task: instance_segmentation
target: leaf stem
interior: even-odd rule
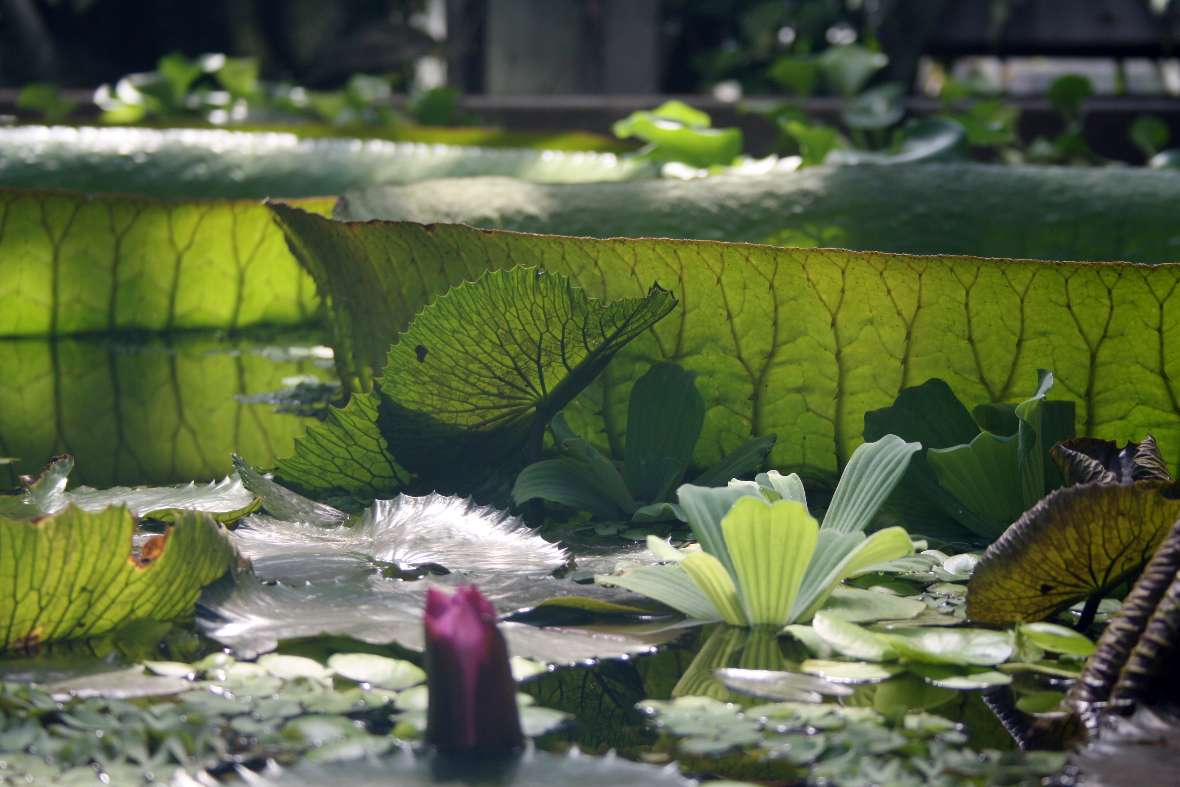
[[[1102,599],[1102,593],[1096,592],[1087,599],[1076,625],[1076,630],[1084,634],[1094,622],[1099,605]]]

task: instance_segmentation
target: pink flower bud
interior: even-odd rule
[[[473,585],[458,589],[452,596],[431,587],[427,593],[424,616],[426,670],[428,674],[428,716],[426,741],[443,752],[485,755],[507,754],[522,747],[524,742],[516,701],[516,684],[511,672],[506,643],[496,625],[497,617],[494,607]]]

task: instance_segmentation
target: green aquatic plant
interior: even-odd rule
[[[490,272],[453,288],[421,310],[388,350],[384,371],[371,394],[355,395],[347,407],[331,411],[325,424],[313,427],[298,441],[295,455],[279,463],[279,478],[302,491],[368,500],[406,489],[477,494],[485,499],[505,496],[517,472],[529,459],[540,459],[548,423],[591,384],[620,349],[672,312],[678,300],[668,291],[654,284],[644,296],[606,301],[593,298],[563,275],[523,266]]]
[[[573,434],[560,418],[554,420],[554,434],[559,436],[560,457],[531,464],[519,473],[513,488],[513,498],[518,505],[537,498],[591,513],[598,519],[646,522],[675,518],[677,508],[669,503],[673,490],[686,478],[704,422],[705,404],[693,381],[695,375],[672,363],[655,365],[634,384],[629,399],[624,462],[616,463],[585,440]],[[702,486],[714,486],[759,470],[774,444],[774,435],[747,440],[707,469],[693,476],[691,483]]]
[[[1018,404],[986,403],[969,412],[943,380],[936,378],[902,390],[892,405],[865,413],[865,437],[870,440],[890,433],[922,443],[924,449],[915,456],[889,505],[916,531],[953,540],[991,543],[1025,511],[1063,482],[1049,452],[1060,441],[1075,435],[1075,403],[1047,398],[1056,380],[1051,372],[1038,370],[1038,386],[1032,396]]]
[[[657,539],[649,539],[649,548],[668,564],[630,568],[619,574],[596,577],[599,583],[620,586],[660,601],[695,619],[723,621],[736,626],[774,625],[779,627],[812,617],[844,579],[866,569],[912,553],[913,545],[903,527],[889,527],[866,536],[864,532],[920,447],[892,435],[857,448],[842,475],[821,525],[809,512],[802,483],[797,475],[782,476],[776,472],[759,475],[755,482],[733,482],[723,489],[683,485],[677,493],[681,510],[700,545],[700,550],[678,550]]]

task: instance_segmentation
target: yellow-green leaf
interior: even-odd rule
[[[190,613],[202,588],[225,574],[235,563],[236,553],[223,527],[206,515],[190,512],[179,514],[165,535],[150,537],[133,551],[134,520],[124,508],[110,508],[93,514],[71,507],[57,514],[32,521],[0,518],[0,586],[6,588],[0,600],[0,651],[28,647],[55,641],[94,637],[139,620],[174,620]]]
[[[746,621],[752,625],[786,625],[805,572],[815,550],[820,526],[802,503],[784,500],[768,503],[757,497],[747,496],[738,500],[722,521],[724,540],[733,564]]]
[[[331,303],[340,368],[356,386],[384,364],[386,350],[416,311],[447,288],[491,269],[530,264],[565,274],[595,297],[637,297],[655,282],[672,289],[683,308],[625,348],[567,415],[572,428],[609,446],[622,446],[628,389],[653,361],[669,359],[694,373],[708,413],[693,461],[707,466],[753,435],[780,434],[769,461],[779,469],[804,465],[831,471],[844,464],[861,439],[864,412],[889,405],[901,389],[935,376],[945,380],[961,401],[998,402],[1017,400],[1039,367],[1051,361],[1060,395],[1077,403],[1079,432],[1126,440],[1152,430],[1164,446],[1180,444],[1180,355],[1173,346],[1180,336],[1180,265],[1080,264],[959,257],[924,257],[657,239],[589,239],[481,231],[462,226],[333,222],[278,204],[274,209],[297,257],[304,262]]]

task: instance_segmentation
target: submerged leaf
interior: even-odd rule
[[[98,636],[135,620],[172,620],[190,613],[202,588],[232,570],[237,555],[222,526],[207,516],[191,512],[178,514],[166,534],[149,537],[133,552],[134,520],[124,508],[109,508],[95,514],[69,506],[61,512],[29,522],[0,517],[0,584],[7,588],[0,601],[0,619],[7,621],[0,636],[0,650],[37,647],[41,643]]]
[[[1029,622],[1043,620],[1085,598],[1108,594],[1146,563],[1180,513],[1180,502],[1169,487],[1157,481],[1145,481],[1127,485],[1085,484],[1054,491],[1028,511],[984,553],[968,585],[967,614],[973,620],[992,623]]]

